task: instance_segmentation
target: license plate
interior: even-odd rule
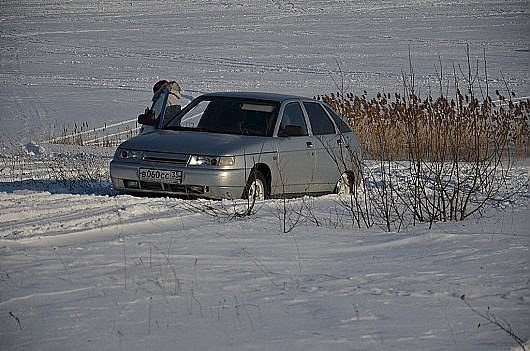
[[[174,184],[178,184],[182,182],[182,171],[177,171],[163,170],[153,169],[139,168],[139,180],[147,182],[156,182]]]

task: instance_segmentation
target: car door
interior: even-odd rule
[[[309,119],[313,138],[315,161],[316,164],[315,169],[313,186],[315,191],[320,192],[328,192],[333,190],[340,176],[341,161],[340,148],[342,141],[340,135],[336,131],[333,123],[324,109],[318,102],[314,102],[304,101],[303,105]]]
[[[306,121],[300,102],[294,101],[284,105],[280,114],[281,118],[276,134],[277,156],[273,167],[272,192],[275,194],[302,194],[314,191],[312,185],[313,181],[315,161],[314,146],[311,136],[309,135]]]

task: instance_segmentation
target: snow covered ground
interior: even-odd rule
[[[373,350],[388,349],[411,350],[491,350],[508,349],[515,344],[503,331],[481,319],[467,308],[459,297],[464,294],[471,305],[484,313],[489,309],[498,317],[507,320],[518,334],[526,338],[529,334],[528,209],[513,209],[481,222],[438,224],[432,231],[419,228],[401,233],[382,233],[301,225],[288,234],[282,234],[274,203],[265,205],[256,217],[234,221],[215,220],[207,215],[189,212],[182,200],[162,199],[110,198],[86,195],[79,196],[22,192],[2,195],[2,221],[12,227],[19,221],[45,235],[17,241],[2,241],[1,302],[2,349],[67,350],[71,349],[244,350]],[[26,219],[7,217],[30,203],[47,209],[35,212]],[[325,212],[332,199],[317,199],[319,209]]]
[[[150,85],[159,78],[174,78],[184,87],[186,100],[205,90],[261,90],[314,95],[336,91],[343,71],[345,89],[354,93],[401,90],[401,70],[407,70],[409,45],[422,91],[436,85],[434,64],[440,54],[446,72],[452,71],[452,65],[465,64],[465,44],[469,42],[475,60],[486,48],[490,89],[505,89],[499,71],[518,96],[528,96],[530,23],[528,1],[290,1],[22,1],[0,2],[0,123],[0,350],[521,350],[507,333],[474,313],[465,302],[481,313],[494,315],[528,343],[530,336],[530,221],[527,159],[509,177],[510,185],[527,184],[527,188],[511,200],[463,222],[435,223],[432,229],[422,225],[388,233],[377,227],[366,229],[353,228],[336,195],[289,200],[287,213],[293,216],[302,207],[307,216],[286,234],[282,227],[283,203],[276,199],[260,203],[254,216],[236,219],[230,216],[246,202],[214,201],[116,196],[108,180],[108,162],[113,149],[45,144],[41,141],[59,135],[62,129],[87,122],[92,129],[134,118],[150,99]]]
[[[21,156],[12,163],[4,159],[0,182],[0,321],[2,349],[187,350],[376,350],[387,349],[410,350],[508,350],[516,344],[508,334],[477,315],[462,301],[461,296],[475,309],[507,322],[515,333],[527,341],[530,333],[529,217],[527,187],[499,207],[487,210],[484,217],[457,223],[435,223],[431,230],[427,225],[412,226],[409,222],[402,231],[385,233],[380,226],[362,230],[352,226],[348,211],[341,207],[339,195],[289,200],[285,206],[281,199],[259,203],[253,216],[237,219],[232,215],[245,209],[246,201],[216,201],[116,196],[106,177],[108,156],[104,149],[47,145],[41,156]],[[528,165],[522,162],[507,178],[508,188],[528,183]],[[84,176],[84,162],[100,170]],[[287,234],[283,227],[284,207],[287,214]],[[79,164],[68,169],[65,162],[74,160]]]

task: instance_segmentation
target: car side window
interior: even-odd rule
[[[326,109],[332,118],[339,129],[341,133],[347,133],[352,131],[351,129],[346,123],[337,113],[327,106],[325,106]]]
[[[312,127],[313,135],[318,135],[335,134],[335,128],[333,124],[324,110],[319,103],[304,102],[304,106],[308,114],[309,119]]]
[[[308,134],[307,127],[303,113],[299,103],[293,102],[286,105],[283,112],[282,118],[278,132],[278,136],[307,136]]]

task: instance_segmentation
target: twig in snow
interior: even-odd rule
[[[482,313],[470,305],[466,299],[465,301],[465,295],[463,295],[459,298],[469,307],[469,309],[473,312],[488,322],[495,325],[506,333],[521,347],[523,351],[527,351],[527,350],[524,344],[524,340],[519,336],[515,332],[509,322],[501,318],[497,318],[493,312],[491,312],[489,306],[486,313]],[[478,328],[482,325],[479,323],[477,327]]]
[[[149,301],[148,318],[148,329],[147,334],[150,335],[151,328],[151,324],[152,306],[152,297],[150,297]]]
[[[9,312],[9,315],[16,320],[17,323],[21,331],[23,329],[21,325],[21,321],[20,321],[19,317],[16,316],[13,312]]]

